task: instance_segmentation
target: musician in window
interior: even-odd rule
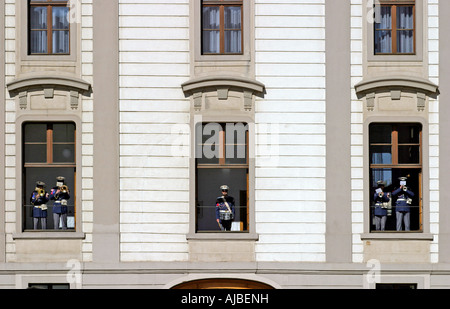
[[[216,220],[221,230],[230,231],[231,229],[232,222],[234,218],[235,214],[235,202],[234,198],[228,195],[229,188],[226,184],[220,187],[222,192],[222,196],[217,197],[216,202]]]
[[[65,183],[65,177],[59,175],[56,179],[57,181],[56,186],[51,189],[50,198],[52,200],[54,200],[53,211],[54,229],[59,229],[60,221],[63,230],[67,230],[67,218],[68,206],[67,208],[68,201],[66,200],[70,199],[70,192],[68,187]]]
[[[385,192],[384,193],[385,183],[381,180],[376,183],[378,187],[375,192],[373,199],[375,203],[374,214],[374,220],[375,226],[377,231],[385,231],[386,221],[387,221],[388,209],[387,205],[390,200],[389,193]]]
[[[49,200],[49,194],[45,190],[45,183],[41,181],[37,181],[35,190],[31,193],[30,201],[33,206],[32,216],[33,218],[33,227],[37,231],[40,221],[41,229],[45,230],[47,227],[47,206],[46,204]]]
[[[402,222],[404,222],[404,231],[410,231],[410,207],[412,203],[412,198],[414,197],[414,193],[406,186],[406,181],[407,177],[400,177],[400,187],[392,192],[393,197],[398,195],[396,203],[396,225],[397,231],[402,231]]]

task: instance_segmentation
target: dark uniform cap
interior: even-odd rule
[[[45,183],[41,181],[37,181],[36,184],[36,186],[45,186]]]
[[[64,182],[65,178],[66,177],[60,176],[56,177],[57,182],[58,181],[60,181]]]

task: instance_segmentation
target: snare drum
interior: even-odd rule
[[[234,219],[232,217],[232,213],[228,211],[224,210],[220,210],[219,212],[219,216],[220,220],[230,220]]]

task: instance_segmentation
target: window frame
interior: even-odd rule
[[[375,30],[374,32],[375,25],[370,17],[374,15],[374,7],[369,4],[374,3],[370,0],[363,0],[364,5],[367,18],[365,18],[366,22],[363,23],[363,27],[365,43],[365,51],[368,63],[377,65],[386,63],[387,64],[400,64],[404,62],[424,62],[424,53],[427,49],[427,46],[424,42],[424,37],[426,37],[426,26],[425,19],[426,5],[424,4],[424,0],[415,0],[415,54],[375,54]]]
[[[82,123],[81,118],[77,116],[67,115],[49,115],[45,116],[29,115],[21,115],[16,119],[15,124],[16,140],[15,144],[16,162],[14,171],[16,176],[15,179],[15,187],[18,188],[15,192],[15,200],[16,218],[15,222],[16,232],[12,233],[13,240],[59,239],[70,240],[84,240],[86,236],[83,230],[82,218],[83,206],[81,198],[81,192],[78,188],[82,188],[83,171],[82,166],[82,129],[81,131]],[[75,216],[76,228],[69,230],[40,230],[36,231],[24,230],[23,221],[24,211],[23,202],[23,189],[24,177],[22,173],[24,163],[22,153],[23,149],[22,140],[22,132],[23,124],[27,122],[74,122],[76,129],[76,158],[75,156],[77,173],[74,181],[75,185],[71,190],[71,199],[76,200],[77,209]],[[29,199],[29,195],[24,197]]]
[[[250,210],[250,183],[249,185],[250,177],[250,133],[250,125],[248,122],[226,121],[201,121],[203,122],[198,122],[194,125],[195,135],[194,139],[195,141],[195,184],[195,218],[194,223],[195,229],[195,233],[211,233],[220,232],[220,230],[198,230],[198,221],[199,205],[197,205],[198,199],[198,169],[240,169],[246,171],[246,186],[247,194],[246,192],[245,218],[246,222],[243,223],[243,230],[234,232],[245,234],[250,233],[251,221],[249,208]],[[197,147],[204,145],[203,141],[197,141],[197,130],[199,126],[203,126],[205,124],[216,124],[220,125],[221,129],[219,132],[219,155],[217,163],[198,163],[198,158]],[[245,163],[226,163],[226,127],[229,123],[234,126],[238,124],[242,124],[246,127],[245,132]],[[217,189],[217,195],[221,194],[218,187]],[[239,209],[235,205],[236,213]],[[238,196],[233,196],[236,200]]]
[[[424,174],[425,169],[424,162],[424,147],[425,147],[423,138],[424,130],[424,124],[416,121],[404,122],[383,122],[373,121],[368,124],[368,150],[367,154],[368,162],[368,172],[367,176],[370,190],[369,191],[369,232],[374,234],[378,233],[383,234],[393,233],[397,234],[406,233],[424,233],[425,228],[424,225]],[[414,169],[418,170],[418,188],[414,188],[419,203],[418,220],[419,228],[409,231],[398,231],[394,230],[376,231],[373,227],[372,217],[373,203],[372,199],[374,194],[372,180],[372,171],[375,169]],[[399,163],[398,156],[399,156],[398,149],[399,145],[408,145],[404,143],[399,143],[398,136],[398,127],[406,125],[420,125],[419,140],[419,163]],[[392,126],[390,143],[370,143],[371,129],[372,125],[390,125]],[[390,164],[375,164],[371,163],[371,146],[378,146],[381,145],[385,146],[390,145],[392,158]],[[417,147],[417,142],[413,144]],[[394,212],[392,216],[396,216]]]
[[[209,56],[226,55],[243,55],[245,46],[244,45],[244,0],[201,0],[201,34],[200,45],[201,55]],[[205,53],[203,46],[204,46],[203,37],[204,31],[211,31],[209,30],[205,30],[203,26],[203,7],[219,7],[220,15],[220,22],[219,31],[220,49],[219,53]],[[228,29],[225,29],[225,17],[224,12],[226,6],[231,6],[235,7],[239,6],[241,11],[241,23],[240,27],[241,39],[241,51],[238,53],[230,53],[225,51],[225,31]]]
[[[417,51],[416,44],[416,28],[417,30],[416,21],[416,0],[389,0],[391,1],[384,0],[380,0],[380,7],[391,7],[391,29],[375,29],[376,22],[374,22],[373,29],[373,39],[374,37],[373,46],[373,51],[374,55],[378,56],[387,55],[416,55]],[[413,32],[413,53],[404,53],[398,52],[397,39],[397,34],[399,30],[397,26],[397,7],[409,7],[412,6],[413,10],[413,29],[399,29],[404,31],[408,30]],[[392,49],[391,53],[377,53],[375,49],[376,35],[375,35],[377,31],[382,31],[387,30],[391,31],[391,43]]]
[[[71,193],[71,199],[73,202],[74,229],[69,228],[66,230],[56,230],[59,232],[64,233],[77,231],[77,201],[76,197],[77,179],[77,124],[73,121],[24,121],[21,125],[22,162],[21,168],[23,177],[22,196],[20,200],[23,209],[21,223],[22,221],[21,231],[26,232],[31,230],[26,229],[26,213],[25,209],[29,200],[30,193],[26,189],[26,168],[73,168],[74,172],[73,179],[73,188],[69,188]],[[45,144],[47,153],[45,162],[25,162],[25,144],[37,144],[37,142],[25,142],[25,126],[29,124],[39,124],[46,125],[46,139]],[[54,130],[53,126],[56,124],[73,124],[74,128],[74,133],[73,142],[67,142],[62,144],[74,144],[74,162],[54,162],[54,157],[53,155],[54,151],[53,146],[60,142],[54,142],[53,135]],[[33,230],[33,232],[43,232],[41,233],[56,231],[48,226],[47,229],[43,229]],[[46,191],[49,192],[53,185],[47,183]],[[47,217],[52,213],[49,210]]]
[[[69,26],[68,30],[62,30],[58,29],[55,31],[68,31],[68,36],[69,44],[67,53],[54,53],[53,50],[53,7],[68,7],[68,0],[50,0],[42,1],[28,0],[27,7],[28,16],[27,21],[27,54],[31,56],[67,56],[71,54],[71,44],[72,40],[71,29],[71,24],[69,21],[68,26]],[[47,53],[31,53],[31,35],[32,31],[44,31],[44,29],[31,29],[31,14],[30,12],[32,7],[47,7],[47,27],[45,30],[47,33]]]

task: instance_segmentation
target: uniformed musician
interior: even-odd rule
[[[396,203],[396,225],[397,231],[402,231],[402,222],[404,225],[405,231],[410,231],[410,206],[412,202],[412,197],[414,197],[414,193],[406,186],[406,177],[400,177],[400,187],[392,192],[393,197],[398,195]]]
[[[376,183],[378,187],[374,194],[373,199],[375,203],[374,214],[374,220],[375,226],[377,231],[385,231],[385,229],[387,218],[388,211],[386,205],[390,200],[389,193],[384,191],[385,183],[381,180]]]
[[[35,190],[31,193],[30,201],[33,206],[32,214],[33,220],[33,229],[37,231],[40,221],[41,229],[45,230],[47,227],[47,207],[46,203],[49,201],[49,194],[45,190],[45,183],[41,181],[37,181]]]
[[[220,187],[222,194],[222,196],[217,197],[216,202],[216,220],[222,230],[230,231],[231,229],[232,222],[234,218],[235,214],[235,202],[234,198],[228,195],[229,188],[226,184]]]
[[[70,198],[70,191],[65,183],[65,179],[63,176],[59,176],[55,179],[57,180],[56,186],[51,189],[50,195],[50,199],[54,201],[53,207],[53,211],[54,229],[59,229],[59,224],[61,220],[63,230],[67,230],[67,217],[68,209],[67,205]]]

